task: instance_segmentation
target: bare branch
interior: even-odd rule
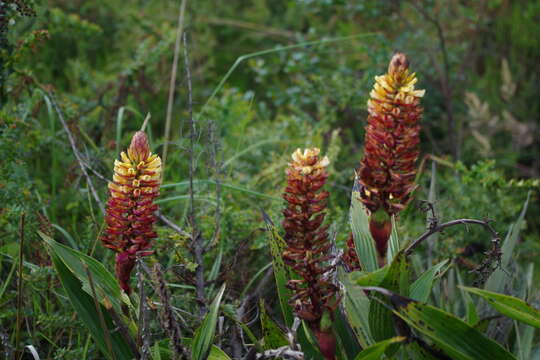
[[[139,257],[137,257],[137,274],[138,284],[139,300],[139,319],[138,330],[137,343],[141,350],[140,360],[146,360],[150,359],[150,336],[148,324],[148,308],[146,295],[144,287],[144,276],[142,270],[142,264],[143,260]]]
[[[205,289],[204,268],[203,258],[204,248],[202,243],[203,239],[197,227],[196,212],[194,198],[194,192],[193,183],[195,168],[194,159],[195,161],[194,151],[196,136],[195,121],[193,115],[192,85],[186,33],[183,33],[184,56],[188,94],[188,107],[190,134],[189,136],[190,140],[188,149],[189,159],[189,213],[188,218],[191,229],[192,249],[195,262],[197,266],[195,273],[196,297],[199,304],[199,315],[202,318],[206,312]]]
[[[467,226],[468,224],[479,225],[491,234],[492,238],[492,248],[484,253],[485,257],[481,263],[481,264],[471,271],[472,272],[479,274],[479,278],[475,281],[475,285],[483,284],[497,268],[502,268],[501,263],[501,257],[502,253],[500,248],[501,240],[499,235],[490,224],[490,220],[464,219],[458,219],[441,224],[437,224],[437,222],[432,223],[428,230],[412,243],[404,250],[406,255],[408,255],[419,245],[433,234],[444,230],[444,229],[458,225],[463,225]]]
[[[160,313],[160,321],[162,326],[170,338],[170,345],[173,350],[175,355],[175,359],[182,359],[188,357],[184,348],[181,344],[182,333],[174,316],[170,302],[171,298],[170,294],[163,277],[163,273],[158,262],[154,267],[153,271],[154,279],[157,284],[156,290],[162,303],[162,307]]]
[[[86,169],[87,169],[88,165],[86,164],[77,148],[73,135],[66,122],[62,111],[58,105],[54,95],[51,91],[47,91],[47,95],[61,122],[64,129],[67,134],[72,150],[78,162],[80,168],[82,172],[86,179],[89,188],[94,198],[100,209],[103,214],[105,213],[104,205],[99,196],[94,186],[93,182]]]

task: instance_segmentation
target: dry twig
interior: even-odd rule
[[[196,136],[195,121],[193,115],[192,85],[187,43],[187,38],[186,33],[183,34],[184,56],[188,95],[188,110],[190,134],[189,135],[190,140],[188,149],[189,159],[189,213],[188,217],[191,230],[191,236],[192,242],[191,246],[195,262],[197,265],[195,272],[196,297],[199,304],[199,315],[202,318],[206,312],[205,289],[204,268],[203,258],[204,250],[202,242],[203,240],[197,226],[193,183],[195,168],[195,162],[194,149]]]
[[[155,264],[153,271],[154,279],[157,284],[156,290],[162,303],[162,307],[160,313],[160,321],[162,326],[170,338],[170,344],[177,359],[188,358],[185,350],[181,344],[181,340],[182,336],[180,328],[174,316],[170,300],[170,294],[163,277],[163,273],[159,264]]]
[[[53,93],[51,91],[47,91],[47,95],[61,122],[64,129],[67,134],[72,150],[78,162],[80,168],[82,172],[86,179],[89,188],[96,202],[104,215],[105,211],[104,205],[99,196],[95,188],[92,180],[87,171],[87,168],[90,168],[83,159],[81,154],[77,148],[74,137],[65,120],[63,113],[58,104]]]

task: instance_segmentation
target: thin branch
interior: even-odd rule
[[[179,13],[175,44],[173,61],[169,89],[164,136],[164,144],[162,160],[163,169],[165,165],[167,159],[169,142],[172,113],[174,99],[175,87],[177,75],[178,62],[181,42],[184,24],[184,17],[187,0],[182,0]]]
[[[139,300],[139,310],[138,329],[137,344],[141,350],[140,360],[146,360],[150,359],[150,335],[148,325],[148,311],[147,300],[145,291],[144,286],[144,276],[142,270],[142,261],[141,257],[137,257],[137,274],[138,284]]]
[[[221,177],[222,165],[218,159],[219,147],[219,140],[216,134],[216,125],[212,120],[209,125],[209,137],[210,159],[210,166],[214,172],[214,182],[216,187],[215,198],[217,204],[214,217],[214,223],[215,229],[212,238],[207,245],[204,252],[208,251],[219,242],[221,234]]]
[[[501,242],[500,237],[490,224],[489,220],[463,219],[459,219],[444,223],[439,225],[435,223],[423,234],[405,249],[405,254],[408,255],[420,244],[427,239],[433,234],[442,231],[447,228],[458,225],[466,225],[470,224],[483,226],[482,227],[491,234],[492,238],[492,248],[484,253],[485,256],[482,262],[475,268],[470,271],[479,274],[479,278],[474,282],[475,286],[483,284],[498,267],[502,269],[501,260],[502,253],[500,248]]]
[[[180,235],[191,239],[192,235],[185,231],[171,220],[160,212],[158,210],[157,215],[157,217],[164,223],[179,234]]]
[[[488,220],[466,219],[459,219],[451,221],[433,227],[429,229],[412,243],[405,249],[405,254],[409,254],[419,245],[433,234],[439,232],[443,231],[444,229],[458,225],[463,225],[470,224],[479,225],[485,228],[492,235],[493,239],[500,239],[499,235],[493,228],[490,224]]]
[[[49,98],[54,109],[58,116],[67,135],[73,152],[78,162],[80,168],[82,172],[86,179],[89,188],[94,198],[100,209],[103,214],[105,213],[104,205],[99,196],[94,186],[93,182],[86,169],[88,167],[77,148],[73,135],[66,122],[63,113],[55,99],[54,95],[51,91],[47,91],[47,95]]]
[[[184,56],[188,94],[188,110],[190,133],[190,139],[188,151],[189,155],[189,214],[188,216],[191,229],[192,248],[195,262],[197,266],[195,273],[196,291],[196,295],[199,306],[199,314],[202,318],[206,312],[205,295],[204,265],[203,258],[204,248],[202,243],[203,239],[199,231],[198,231],[195,213],[196,213],[194,198],[193,180],[195,168],[194,159],[194,152],[196,132],[193,111],[192,86],[186,33],[183,33]]]
[[[154,265],[153,272],[154,281],[157,283],[156,290],[162,303],[162,307],[160,313],[160,322],[170,339],[170,346],[173,350],[174,355],[174,359],[183,359],[188,357],[186,351],[181,343],[182,335],[180,328],[173,314],[171,303],[171,296],[166,285],[161,267],[159,263]]]

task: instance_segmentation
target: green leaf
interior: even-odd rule
[[[540,311],[534,308],[521,299],[514,297],[471,287],[462,287],[462,289],[479,296],[486,300],[486,301],[498,311],[504,315],[513,319],[520,321],[540,329]]]
[[[442,268],[448,263],[448,259],[446,259],[427,270],[411,285],[410,290],[410,298],[423,302],[427,301],[432,289],[436,276],[440,273]]]
[[[367,273],[362,271],[356,271],[352,272],[347,275],[350,279],[351,282],[356,284],[360,286],[380,286],[386,277],[387,276],[390,265],[385,265],[385,266],[372,272]]]
[[[225,290],[225,285],[224,283],[210,306],[209,310],[200,326],[195,332],[192,347],[191,360],[205,360],[207,357],[211,347],[215,332],[221,300]]]
[[[370,300],[360,286],[355,285],[350,276],[349,276],[341,271],[339,273],[339,278],[345,288],[345,292],[343,302],[346,317],[348,322],[352,328],[360,345],[365,348],[374,343],[371,334],[368,323],[369,321],[369,316]]]
[[[333,329],[338,343],[338,349],[341,355],[341,359],[352,359],[361,349],[358,341],[354,333],[348,323],[343,313],[338,308],[334,313]]]
[[[109,351],[106,340],[107,332],[110,339],[115,360],[130,360],[135,357],[129,346],[116,329],[116,327],[106,309],[100,305],[105,323],[106,329],[103,329],[100,319],[96,309],[96,304],[92,297],[82,290],[82,285],[80,281],[57,255],[53,252],[51,255],[52,261],[64,289],[79,318],[82,322],[89,330],[93,338],[95,343],[102,353],[109,359],[113,359]]]
[[[392,216],[391,221],[392,225],[392,229],[389,241],[387,255],[387,262],[390,263],[395,255],[399,252],[400,248],[400,243],[399,236],[397,230],[397,225],[395,216]]]
[[[477,330],[453,315],[430,305],[424,304],[395,294],[391,296],[394,306],[398,309],[393,312],[402,319],[410,326],[430,339],[449,356],[453,359],[458,360],[496,360],[515,359],[513,355],[497,343],[486,337]]]
[[[264,350],[275,349],[288,344],[287,338],[285,333],[281,329],[268,314],[265,307],[264,301],[262,298],[259,303],[261,325],[264,342],[263,346]]]
[[[43,233],[38,232],[41,237],[49,247],[50,251],[60,259],[64,264],[83,285],[82,289],[92,297],[92,293],[85,267],[86,266],[91,275],[98,298],[103,305],[111,304],[117,314],[122,314],[122,302],[131,307],[133,307],[127,295],[122,292],[116,279],[104,266],[104,265],[95,259],[80,252],[57,242]]]
[[[377,360],[381,358],[389,346],[393,344],[399,343],[405,340],[407,338],[397,336],[399,337],[394,337],[377,343],[370,346],[365,349],[356,356],[355,360]]]
[[[392,313],[384,303],[389,301],[381,294],[373,294],[374,298],[370,303],[369,318],[369,324],[372,336],[375,341],[380,341],[391,338],[396,335]],[[408,276],[410,269],[410,265],[406,256],[403,252],[399,252],[395,257],[391,264],[385,277],[379,286],[394,292],[400,293],[403,295],[408,295]],[[386,354],[391,357],[391,352]],[[391,347],[391,349],[397,349],[397,347]]]
[[[286,247],[286,243],[279,234],[276,228],[266,213],[263,212],[263,216],[267,230],[270,235],[269,240],[271,254],[274,274],[279,299],[285,325],[290,328],[293,322],[293,315],[292,310],[288,303],[291,296],[291,291],[286,286],[287,282],[291,279],[291,275],[290,270],[284,263],[282,255]]]
[[[368,272],[375,271],[378,267],[378,262],[374,242],[369,229],[368,216],[365,208],[360,200],[360,190],[357,176],[356,174],[351,196],[350,217],[350,223],[355,246],[360,264],[362,269]]]

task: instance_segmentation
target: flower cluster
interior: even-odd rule
[[[401,53],[396,53],[391,60],[386,74],[375,77],[375,84],[367,104],[369,114],[366,127],[364,155],[359,171],[359,180],[361,187],[360,199],[371,214],[370,219],[370,229],[376,243],[379,255],[383,256],[386,251],[387,243],[391,230],[390,217],[405,208],[411,198],[411,194],[416,186],[414,182],[416,174],[416,161],[419,155],[418,145],[420,128],[419,123],[423,110],[420,105],[420,100],[426,90],[415,90],[416,77],[414,73],[409,73],[409,63],[407,57]]]
[[[137,256],[145,256],[153,253],[149,249],[151,245],[151,240],[157,236],[153,229],[153,224],[156,220],[154,213],[157,209],[157,205],[152,202],[159,194],[159,190],[161,178],[161,160],[159,156],[150,152],[147,138],[144,132],[139,131],[134,134],[128,151],[120,153],[121,160],[115,160],[113,180],[109,185],[110,198],[107,204],[106,222],[107,226],[102,241],[104,246],[117,252],[116,259],[116,274],[122,289],[129,294],[131,290],[129,283],[130,276]]]
[[[322,190],[328,176],[326,168],[329,163],[327,156],[321,159],[319,155],[319,148],[307,149],[302,152],[298,149],[293,154],[287,170],[287,186],[283,196],[287,203],[287,208],[283,211],[284,219],[282,223],[285,233],[285,239],[287,246],[283,254],[284,262],[290,266],[300,278],[288,281],[288,287],[295,292],[289,302],[298,316],[309,324],[318,340],[321,351],[329,359],[333,359],[335,351],[335,339],[324,320],[329,318],[339,302],[336,296],[338,289],[327,276],[334,267],[326,264],[333,258],[330,254],[331,244],[328,240],[328,225],[323,225],[329,192]]]
[[[344,262],[347,266],[349,271],[361,270],[360,269],[360,265],[354,241],[354,238],[352,233],[350,233],[348,239],[346,243],[346,247],[342,258]]]

